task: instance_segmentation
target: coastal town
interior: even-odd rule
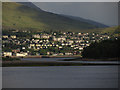
[[[47,55],[52,56],[73,56],[77,55],[82,57],[81,53],[84,49],[86,47],[90,46],[91,43],[96,42],[101,42],[99,41],[110,39],[110,36],[107,34],[103,34],[95,33],[91,32],[91,33],[72,32],[54,31],[47,31],[49,32],[43,31],[39,32],[35,32],[24,30],[23,31],[17,30],[12,30],[8,31],[4,31],[3,33],[2,40],[2,56],[14,56],[18,57],[33,56]]]

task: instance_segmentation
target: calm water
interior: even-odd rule
[[[51,66],[47,67],[3,67],[3,88],[117,88],[118,86],[118,66]]]
[[[75,62],[80,63],[105,63],[114,64],[118,64],[118,61],[63,61],[61,60],[68,59],[75,59],[73,58],[21,58],[21,60],[22,60],[26,61],[24,60],[29,61],[39,61],[52,62],[54,61],[59,62],[74,62],[77,63]]]

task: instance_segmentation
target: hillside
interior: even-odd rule
[[[120,26],[117,26],[113,27],[106,28],[99,30],[101,34],[102,32],[102,34],[106,33],[113,36],[118,37],[120,36]]]
[[[3,28],[5,30],[11,29],[28,30],[55,30],[72,31],[81,31],[83,32],[87,30],[88,29],[92,29],[96,28],[96,26],[88,23],[87,22],[83,22],[78,20],[74,20],[60,15],[48,12],[46,12],[42,10],[38,10],[34,8],[31,8],[25,5],[18,3],[8,2],[4,2],[2,3],[3,7],[2,20]]]
[[[110,26],[108,26],[103,24],[92,20],[86,19],[79,17],[75,16],[63,15],[61,16],[65,16],[75,20],[77,20],[89,23],[95,25],[100,28],[105,28]]]

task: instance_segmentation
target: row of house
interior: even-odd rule
[[[105,39],[110,39],[110,36],[109,35],[105,35],[93,33],[82,33],[66,32],[60,32],[59,34],[55,32],[47,33],[43,32],[39,34],[32,34],[32,38],[31,36],[27,36],[27,39],[25,36],[24,38],[18,37],[15,35],[4,35],[2,36],[3,40],[2,48],[3,46],[3,48],[7,48],[11,49],[13,51],[9,52],[3,51],[3,56],[27,56],[31,54],[31,51],[35,51],[36,55],[40,55],[42,54],[36,51],[40,51],[42,49],[47,49],[52,47],[53,49],[54,47],[54,52],[57,47],[58,50],[62,50],[65,48],[63,47],[68,47],[72,49],[74,51],[68,52],[67,53],[67,49],[65,53],[60,53],[62,52],[57,53],[55,52],[55,53],[51,51],[49,51],[45,54],[50,55],[75,55],[80,54],[82,50],[86,47],[90,46],[91,43],[96,41],[107,40]],[[9,46],[8,48],[7,46],[9,43],[10,44],[15,45],[16,49],[12,47],[11,48],[9,44]],[[27,32],[22,32],[25,33]]]

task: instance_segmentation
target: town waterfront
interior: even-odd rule
[[[103,65],[101,66],[55,66],[37,67],[3,67],[3,88],[117,88],[118,86],[118,66],[107,66]]]

